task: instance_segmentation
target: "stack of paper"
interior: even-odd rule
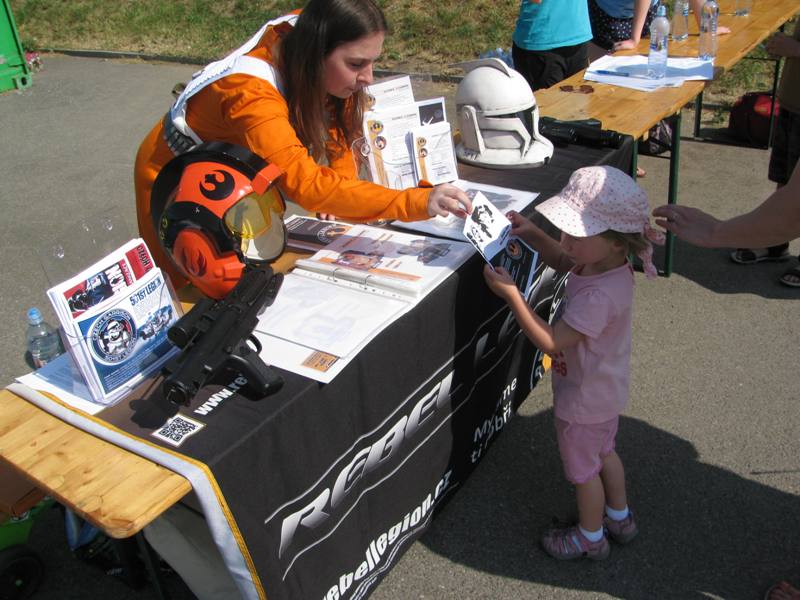
[[[647,57],[639,55],[633,56],[616,56],[606,55],[591,63],[584,76],[586,80],[649,92],[665,87],[680,87],[687,80],[713,80],[713,59],[706,60],[689,57],[669,57],[667,61],[667,73],[665,77],[660,79],[652,79],[647,76]]]

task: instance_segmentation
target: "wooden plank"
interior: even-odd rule
[[[0,392],[1,419],[0,424],[0,458],[37,486],[113,537],[124,538],[135,534],[191,490],[191,485],[184,477],[71,426],[6,390]]]

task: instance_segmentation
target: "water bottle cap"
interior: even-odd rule
[[[40,310],[36,307],[31,307],[28,311],[27,315],[29,323],[33,324],[37,324],[43,320]]]
[[[666,16],[667,10],[666,6],[663,4],[659,4],[658,8],[657,9],[657,16]]]

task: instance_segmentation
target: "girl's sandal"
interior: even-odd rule
[[[787,271],[780,277],[779,281],[784,285],[792,287],[800,287],[800,265],[798,265],[793,268]],[[800,595],[798,597],[800,600]]]
[[[800,600],[800,591],[787,582],[786,581],[782,581],[770,587],[766,592],[764,596],[764,600]]]

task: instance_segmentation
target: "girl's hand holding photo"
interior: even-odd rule
[[[486,264],[483,271],[485,280],[488,286],[493,293],[504,300],[508,303],[515,295],[519,295],[519,291],[507,270],[501,267],[496,267],[494,270],[490,265]]]

